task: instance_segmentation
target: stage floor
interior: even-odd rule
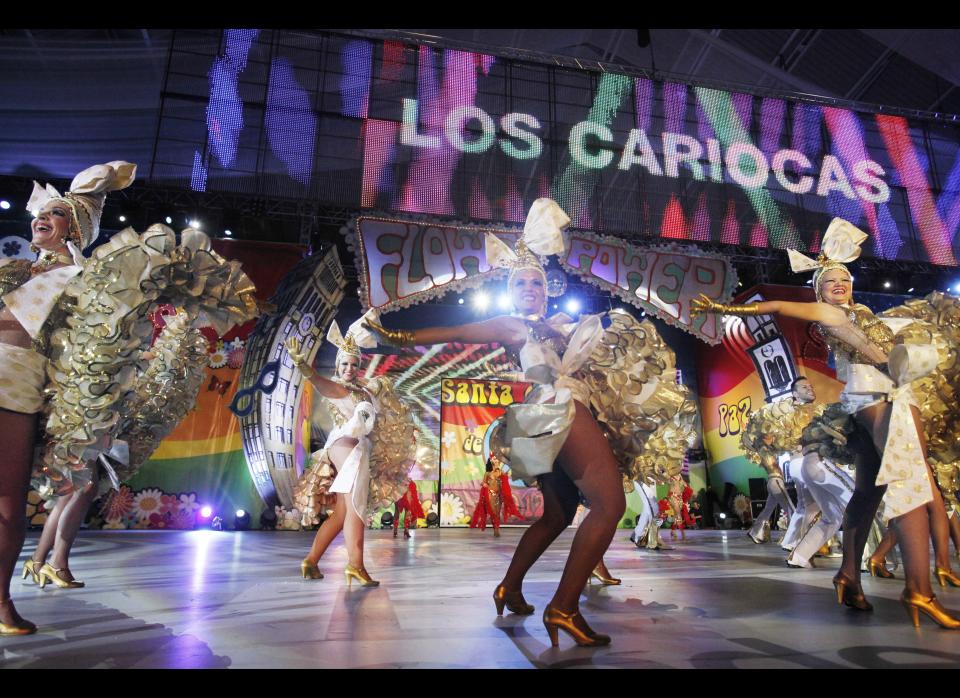
[[[539,614],[554,590],[574,530],[566,531],[530,572],[523,592],[538,611],[532,616],[496,616],[491,597],[523,529],[505,529],[502,538],[468,529],[418,530],[413,540],[393,539],[389,531],[367,531],[366,565],[381,587],[348,589],[341,572],[346,558],[339,537],[320,566],[326,577],[316,582],[299,579],[299,563],[313,535],[309,532],[229,532],[83,531],[77,543],[71,569],[89,585],[80,590],[43,589],[14,579],[13,594],[21,613],[41,627],[39,634],[22,638],[0,638],[0,667],[303,668],[495,667],[766,668],[838,668],[871,667],[955,668],[960,665],[960,632],[943,631],[922,617],[920,630],[913,628],[898,600],[903,582],[865,578],[864,588],[876,611],[868,615],[837,606],[830,580],[840,561],[827,559],[812,571],[788,569],[777,544],[754,545],[743,532],[697,531],[669,552],[638,551],[628,540],[629,531],[619,531],[605,559],[613,573],[624,578],[622,587],[587,587],[580,606],[593,627],[614,637],[609,648],[579,649],[562,633],[560,648],[551,648]],[[960,589],[935,590],[946,606],[960,610]],[[39,532],[30,532],[21,561],[33,550]]]

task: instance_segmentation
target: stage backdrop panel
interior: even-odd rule
[[[522,382],[458,378],[444,378],[441,382],[441,423],[440,478],[441,526],[450,527],[467,526],[477,504],[484,474],[486,461],[490,454],[490,442],[493,427],[501,425],[506,406],[522,400],[531,384]],[[531,524],[542,515],[543,505],[542,497],[537,487],[526,487],[522,481],[511,480],[511,490],[523,518],[512,518],[507,524]]]
[[[709,455],[708,479],[714,490],[721,496],[725,482],[733,483],[740,492],[749,494],[749,478],[766,478],[763,469],[748,460],[740,446],[741,433],[751,413],[767,403],[790,398],[792,381],[801,376],[810,379],[817,396],[817,402],[830,403],[838,400],[843,384],[836,380],[826,344],[808,322],[766,315],[746,318],[724,316],[724,343],[715,347],[698,346],[698,383],[705,449]],[[736,303],[770,300],[806,302],[815,300],[813,289],[806,287],[760,285],[739,296]]]

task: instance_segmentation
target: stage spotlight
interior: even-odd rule
[[[126,222],[126,216],[124,215],[120,215],[118,218],[118,219],[121,223]]]
[[[914,287],[910,287],[907,292],[910,293],[914,292]]]
[[[477,310],[484,311],[489,307],[490,301],[489,295],[482,291],[474,294],[473,299],[473,305]]]
[[[461,296],[457,301],[459,305],[463,305],[464,304],[464,300]]]
[[[553,303],[553,309],[558,309],[559,305],[555,303],[554,305]]]
[[[579,300],[573,298],[566,301],[565,306],[565,310],[570,313],[577,313],[580,311],[581,307]]]
[[[883,285],[883,286],[885,289],[889,289],[891,286],[891,282],[889,281],[885,281]]]
[[[169,216],[168,215],[165,219],[166,224],[172,224],[172,218]]]
[[[259,518],[261,530],[276,530],[277,519],[275,511],[272,507],[267,506],[263,511]]]
[[[381,522],[381,528],[388,528],[392,527],[394,517],[392,512],[386,511],[381,517],[380,524]]]
[[[0,200],[0,209],[7,210],[11,209],[11,205],[9,201],[5,200]]]
[[[231,237],[232,235],[232,231],[228,229],[227,228],[224,232],[224,235],[227,237]]]
[[[209,505],[203,505],[200,510],[200,519],[208,519],[212,516],[213,510]]]
[[[511,306],[511,299],[509,295],[505,293],[499,295],[497,302],[499,309],[504,310],[509,310]]]
[[[191,219],[188,224],[192,228],[199,230],[201,229],[201,223],[199,220],[195,219]]]
[[[249,514],[243,509],[239,509],[235,511],[234,525],[234,529],[238,531],[249,530],[251,518]]]
[[[809,280],[805,281],[805,284],[810,285],[812,285],[813,281],[812,279],[807,279]]]

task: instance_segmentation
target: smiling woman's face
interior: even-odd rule
[[[524,315],[536,314],[542,312],[545,306],[546,294],[544,276],[535,269],[523,269],[512,275],[509,282],[509,291],[512,302],[516,311]]]
[[[54,250],[62,247],[69,232],[72,216],[72,212],[67,204],[60,200],[54,199],[45,204],[31,224],[32,242],[35,246],[45,250]]]
[[[354,356],[344,355],[339,360],[337,366],[337,377],[344,381],[351,383],[357,379],[359,373],[360,359]]]
[[[848,272],[840,268],[827,270],[819,279],[820,295],[824,302],[833,305],[847,305],[852,299],[852,280]]]

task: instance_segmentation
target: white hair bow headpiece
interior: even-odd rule
[[[839,218],[833,218],[825,233],[821,247],[821,252],[817,259],[810,258],[794,250],[787,250],[792,270],[796,273],[818,269],[828,266],[837,266],[851,262],[857,259],[861,253],[861,244],[867,239],[868,235],[846,220]]]
[[[522,269],[534,269],[545,275],[543,266],[538,257],[553,254],[562,254],[566,248],[562,230],[570,223],[570,218],[554,200],[547,198],[540,198],[533,203],[526,219],[523,232],[514,249],[489,232],[485,237],[485,249],[487,262],[491,267],[511,269],[511,275]]]
[[[327,340],[338,347],[338,364],[341,355],[344,354],[356,357],[361,357],[361,348],[373,348],[377,346],[377,341],[370,331],[363,327],[363,323],[370,322],[379,323],[379,311],[372,308],[349,326],[345,337],[341,332],[336,321],[332,321],[326,336]]]

